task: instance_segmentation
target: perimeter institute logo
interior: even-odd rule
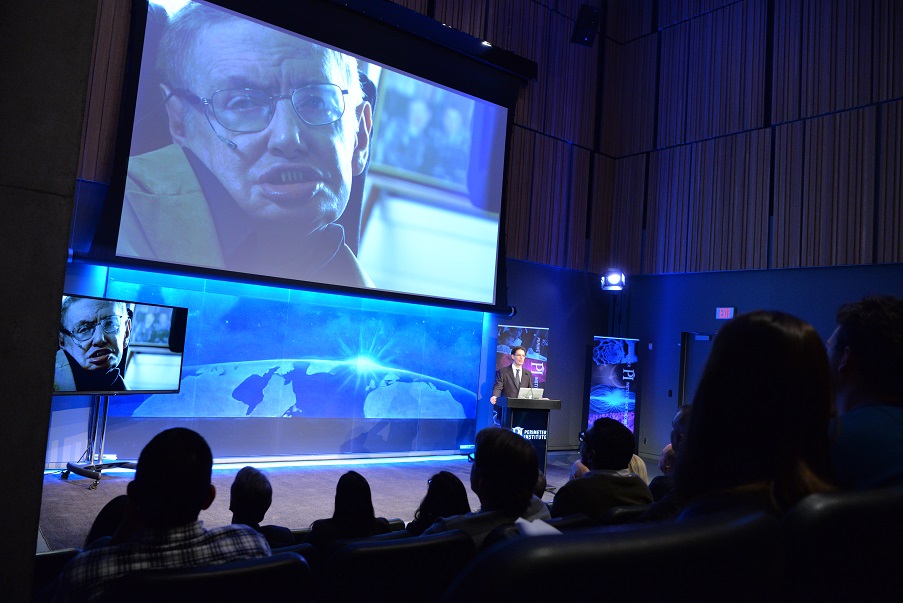
[[[547,440],[547,430],[537,430],[525,429],[522,427],[517,426],[512,428],[513,432],[528,440]]]

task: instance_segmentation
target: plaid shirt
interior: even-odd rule
[[[206,566],[244,559],[270,555],[270,549],[265,538],[250,527],[242,525],[231,525],[205,530],[200,520],[189,524],[169,529],[146,529],[125,543],[85,551],[68,563],[63,572],[56,594],[55,601],[91,601],[101,594],[105,585],[129,572],[138,570]]]

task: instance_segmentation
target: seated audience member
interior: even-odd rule
[[[271,548],[290,546],[294,545],[295,541],[291,531],[287,527],[271,525],[261,526],[260,523],[272,504],[272,487],[265,473],[247,465],[237,473],[230,491],[230,510],[233,514],[232,519],[232,524],[242,524],[252,527],[266,538]]]
[[[633,455],[634,438],[629,429],[620,422],[610,418],[603,417],[596,420],[591,429],[586,432],[581,454],[583,462],[590,470],[581,477],[567,482],[556,494],[550,511],[554,518],[582,513],[596,519],[615,506],[648,504],[652,502],[652,497],[646,484],[641,478],[627,469]]]
[[[582,457],[586,433],[585,431],[581,431],[578,436],[579,442],[579,451],[581,458],[573,462],[568,479],[569,481],[581,477],[590,470],[583,462]]]
[[[890,296],[872,296],[842,306],[837,313],[837,327],[827,343],[840,414],[831,449],[831,460],[836,483],[840,488],[861,489],[903,485],[903,299]]]
[[[128,495],[141,519],[141,527],[123,543],[86,550],[66,565],[57,586],[57,601],[89,601],[100,596],[110,582],[134,570],[196,567],[270,555],[270,549],[264,537],[247,526],[231,525],[206,530],[198,519],[201,510],[207,509],[214,500],[215,488],[211,483],[212,453],[205,440],[194,431],[182,427],[163,431],[152,439],[140,453],[134,480],[127,485]]]
[[[538,470],[538,478],[534,487],[532,496],[527,508],[521,517],[529,521],[550,519],[551,515],[548,505],[542,499],[546,489],[547,482],[542,471]]]
[[[629,471],[640,477],[645,483],[649,483],[648,471],[644,460],[636,454],[633,454],[630,462],[628,466]]]
[[[671,443],[668,443],[662,450],[660,454],[659,465],[659,469],[663,475],[667,475],[671,474],[673,470],[673,466],[676,456],[676,454]]]
[[[648,470],[644,460],[636,454],[633,454],[630,462],[628,468],[631,472],[639,476],[645,483],[649,484]],[[569,480],[581,477],[590,469],[579,459],[572,464],[569,476]],[[581,433],[581,449],[583,440],[585,433]]]
[[[469,513],[471,512],[468,496],[463,482],[454,474],[447,471],[440,471],[429,479],[427,492],[414,515],[414,519],[406,526],[406,530],[413,535],[420,535],[439,518]]]
[[[369,483],[362,475],[354,471],[348,471],[340,477],[336,487],[334,513],[332,518],[315,520],[311,525],[310,531],[304,540],[313,544],[324,552],[334,549],[338,541],[363,538],[390,532],[389,522],[384,518],[375,516]]]
[[[113,498],[103,507],[96,517],[85,539],[83,549],[110,544],[114,537],[122,528],[128,514],[128,495],[124,494]]]
[[[673,478],[672,467],[681,443],[685,434],[689,416],[691,409],[691,405],[687,404],[678,409],[672,421],[672,429],[670,435],[670,443],[666,449],[670,448],[671,456],[670,462],[665,460],[665,451],[663,451],[663,460],[659,462],[663,472],[663,476],[658,476],[651,481],[649,487],[655,501],[658,502],[673,489]],[[665,463],[665,467],[661,466]]]
[[[431,534],[460,529],[472,537],[477,548],[481,548],[485,539],[493,530],[502,526],[513,526],[516,519],[522,516],[528,507],[537,478],[538,467],[536,454],[532,445],[520,435],[499,427],[488,427],[479,431],[475,438],[474,462],[471,466],[471,489],[479,498],[481,505],[480,511],[437,520],[424,534]]]
[[[680,444],[674,474],[674,490],[688,505],[678,519],[729,509],[767,510],[781,514],[806,495],[832,489],[828,481],[828,427],[834,412],[834,401],[827,355],[819,335],[811,325],[789,314],[773,311],[758,311],[740,316],[724,325],[715,338],[694,398],[685,437]]]

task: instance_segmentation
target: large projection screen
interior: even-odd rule
[[[209,3],[191,2],[165,13],[151,2],[147,18],[115,254],[120,259],[312,284],[348,290],[490,306],[499,304],[500,230],[508,108],[251,17]]]

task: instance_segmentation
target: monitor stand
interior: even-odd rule
[[[61,479],[68,479],[70,472],[94,480],[88,487],[92,490],[96,489],[101,478],[101,473],[104,469],[117,468],[135,469],[137,465],[133,462],[123,461],[104,463],[103,458],[104,441],[109,405],[109,395],[93,395],[91,417],[88,424],[90,430],[87,449],[78,462],[67,462],[67,469],[61,473]],[[82,459],[87,459],[87,463],[82,463]]]

